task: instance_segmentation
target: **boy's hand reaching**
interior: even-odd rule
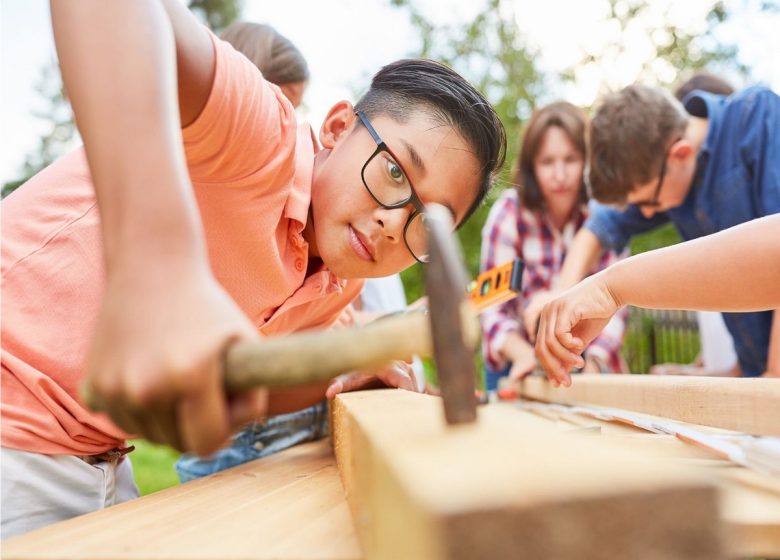
[[[385,387],[405,389],[416,392],[420,391],[411,365],[403,361],[396,361],[391,366],[358,372],[344,374],[334,379],[326,390],[326,397],[331,400],[339,393],[371,388]]]
[[[573,367],[585,367],[581,353],[601,331],[621,306],[610,289],[604,278],[604,274],[600,273],[585,280],[567,291],[544,307],[540,319],[536,345],[536,354],[541,366],[554,386],[564,385],[568,387],[572,384],[569,372]]]
[[[531,297],[528,304],[523,312],[523,323],[531,343],[535,342],[537,333],[537,329],[542,311],[545,305],[560,295],[561,292],[553,290],[543,291],[538,292]]]
[[[178,449],[204,454],[215,450],[228,438],[234,428],[266,412],[268,398],[266,389],[254,390],[228,402],[223,387],[222,357],[227,346],[238,339],[254,338],[258,336],[252,325],[208,270],[194,272],[186,264],[175,269],[175,263],[170,266],[145,269],[141,274],[114,274],[110,276],[98,319],[88,364],[86,388],[94,405],[107,413],[123,430]]]

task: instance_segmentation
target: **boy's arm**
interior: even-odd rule
[[[221,355],[229,341],[256,335],[255,330],[214,278],[210,270],[202,229],[187,170],[182,144],[176,73],[178,57],[182,119],[193,119],[204,105],[213,79],[214,54],[203,48],[206,30],[190,28],[173,1],[166,4],[175,17],[171,18],[158,1],[51,1],[53,29],[63,77],[85,147],[100,212],[106,268],[106,289],[98,316],[87,369],[87,383],[96,403],[123,429],[175,447],[201,453],[211,451],[227,438],[233,425],[264,412],[265,394],[258,392],[237,401],[230,410],[222,389]],[[178,40],[173,32],[189,30],[193,36]],[[181,51],[191,47],[196,54]]]
[[[710,236],[638,255],[617,263],[577,285],[546,306],[542,314],[536,349],[538,358],[553,383],[569,385],[571,381],[568,372],[572,366],[582,366],[581,352],[622,305],[657,308],[735,311],[756,311],[780,307],[780,265],[780,214],[746,223]]]
[[[550,291],[541,291],[532,296],[523,313],[523,321],[527,328],[528,335],[532,342],[535,341],[537,324],[542,310],[547,303],[554,299],[564,291],[580,282],[596,264],[603,249],[599,238],[587,228],[583,227],[576,233],[568,250],[561,269],[561,273],[557,282]]]
[[[542,308],[550,301],[586,277],[597,263],[602,251],[611,249],[617,253],[622,252],[629,242],[631,237],[653,229],[670,221],[665,214],[657,214],[651,218],[644,217],[638,208],[630,205],[621,211],[592,200],[589,205],[592,214],[575,236],[565,258],[558,281],[551,291],[538,293],[530,302],[524,314],[525,325],[537,325]],[[533,341],[535,332],[531,326],[529,333]]]

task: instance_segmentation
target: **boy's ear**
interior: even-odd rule
[[[344,100],[337,103],[330,109],[321,127],[319,135],[319,140],[324,149],[329,149],[333,147],[341,137],[350,131],[356,119],[354,107],[349,101]]]
[[[681,162],[696,154],[696,153],[694,148],[689,139],[683,138],[673,144],[670,149],[670,155],[672,158]]]

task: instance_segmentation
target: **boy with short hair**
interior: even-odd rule
[[[632,236],[672,221],[685,241],[710,234],[756,218],[780,212],[780,160],[773,155],[780,153],[780,97],[765,87],[751,87],[728,97],[695,91],[685,99],[684,108],[662,89],[633,85],[605,99],[591,123],[590,183],[594,198],[602,203],[629,204],[624,210],[598,205],[581,231],[577,234],[564,264],[558,289],[565,290],[584,277],[589,264],[606,248],[621,250]],[[762,312],[724,314],[724,319],[733,338],[743,375],[758,376],[769,370],[780,370],[780,313]],[[526,320],[535,321],[544,298],[533,304]]]
[[[128,498],[129,462],[121,459],[129,433],[200,453],[212,451],[244,422],[262,416],[302,408],[323,398],[326,383],[279,391],[257,390],[229,400],[222,389],[221,357],[226,346],[240,339],[328,327],[358,294],[364,277],[385,276],[426,258],[421,216],[425,203],[436,202],[451,208],[456,225],[464,222],[482,200],[503,160],[506,138],[494,110],[476,90],[450,69],[430,61],[402,61],[383,67],[356,108],[344,100],[331,108],[319,132],[320,150],[310,127],[296,124],[291,103],[242,56],[216,39],[177,0],[52,2],[52,19],[61,67],[85,145],[40,173],[3,202],[2,446],[3,538]],[[107,416],[89,411],[80,400],[79,388],[85,378]],[[390,369],[377,374],[390,385],[413,388],[408,372]]]

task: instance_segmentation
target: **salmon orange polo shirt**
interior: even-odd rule
[[[309,125],[297,125],[293,108],[277,87],[265,81],[255,66],[225,43],[213,38],[216,55],[215,83],[199,119],[183,130],[186,157],[205,232],[212,268],[217,278],[263,335],[279,335],[300,330],[329,327],[361,290],[362,280],[341,280],[325,268],[307,277],[308,245],[302,235],[308,214],[316,140]],[[96,454],[121,445],[128,436],[102,414],[93,413],[82,404],[78,392],[105,283],[99,217],[84,149],[78,149],[36,175],[2,203],[2,447],[49,454]]]

